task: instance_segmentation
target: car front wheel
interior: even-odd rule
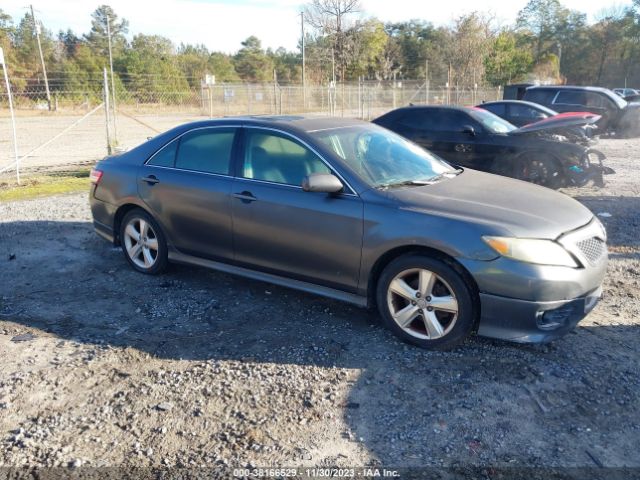
[[[448,262],[435,258],[419,255],[406,255],[391,262],[383,271],[378,282],[377,291],[377,305],[386,326],[401,339],[423,348],[432,349],[449,349],[461,342],[472,332],[476,311],[472,288],[458,270]]]
[[[147,213],[140,209],[135,209],[126,214],[121,223],[120,238],[121,246],[127,260],[134,269],[144,274],[160,274],[167,266],[167,245],[163,234],[156,221]]]

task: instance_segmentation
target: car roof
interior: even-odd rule
[[[415,104],[411,104],[411,105],[395,109],[387,113],[403,111],[410,111],[433,110],[444,109],[461,111],[466,113],[476,107],[466,107],[451,105],[429,105]]]
[[[546,108],[536,103],[527,101],[519,100],[501,100],[497,101],[484,102],[477,107],[481,107],[485,105],[506,104],[513,104],[526,106],[530,106],[534,108],[542,108],[546,110]]]
[[[519,100],[500,100],[498,101],[485,102],[477,106],[477,107],[481,108],[486,105],[509,104],[527,106],[534,109],[546,112],[546,113],[555,112],[549,108],[534,102]]]
[[[538,86],[533,86],[526,89],[529,90],[542,90],[546,89],[551,90],[578,90],[598,92],[606,93],[610,93],[612,91],[604,87],[583,86],[561,85],[540,85]]]
[[[369,124],[361,120],[337,117],[328,117],[308,115],[249,115],[247,116],[235,116],[225,117],[197,122],[205,125],[217,125],[235,123],[250,126],[276,127],[281,129],[302,131],[307,133],[320,130],[346,127],[354,125]]]
[[[326,117],[307,115],[251,115],[247,116],[230,116],[197,121],[182,124],[172,130],[181,133],[190,129],[216,126],[233,125],[270,127],[275,128],[293,133],[308,133],[320,130],[342,128],[357,125],[370,125],[370,123],[355,119],[335,117]]]

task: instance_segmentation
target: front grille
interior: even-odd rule
[[[587,260],[593,264],[597,262],[606,252],[606,245],[604,241],[597,237],[593,237],[577,242],[577,246]]]

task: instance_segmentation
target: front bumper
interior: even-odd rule
[[[602,296],[602,288],[600,287],[584,296],[570,300],[538,302],[510,298],[487,294],[480,294],[481,302],[481,317],[478,331],[478,335],[522,343],[538,343],[549,342],[562,336],[571,331],[596,305]]]
[[[589,181],[593,181],[594,185],[600,187],[604,186],[604,180],[603,175],[607,175],[616,173],[613,169],[604,165],[604,161],[606,157],[601,151],[591,148],[586,151],[581,160],[580,165],[574,165],[567,168],[565,172],[572,185],[579,186],[585,186]]]

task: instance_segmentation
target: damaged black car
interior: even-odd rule
[[[604,185],[603,174],[615,173],[604,165],[605,156],[589,145],[569,140],[567,136],[579,123],[588,124],[594,118],[586,116],[582,119],[559,116],[519,128],[484,109],[446,106],[410,106],[394,110],[372,121],[402,135],[453,164],[519,179],[555,189],[565,186],[582,186],[592,181],[599,186]]]

